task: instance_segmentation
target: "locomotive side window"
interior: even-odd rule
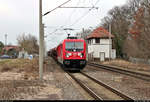
[[[84,46],[83,42],[67,42],[66,41],[65,46],[66,51],[83,51],[84,47]]]

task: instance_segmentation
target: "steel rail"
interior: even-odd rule
[[[104,65],[92,63],[88,63],[88,65],[100,68],[114,72],[115,72],[127,75],[140,79],[144,80],[145,81],[150,81],[150,75],[145,74],[131,71],[121,69],[114,67]]]
[[[87,92],[89,93],[87,94],[89,94],[96,100],[104,100],[100,97],[94,92],[89,88],[87,87],[89,86],[87,86],[81,82],[81,81],[74,77],[74,75],[73,75],[68,72],[67,71],[68,75],[70,75],[72,78],[73,79]]]
[[[112,92],[116,94],[122,98],[126,100],[133,100],[133,99],[123,93],[118,90],[113,88],[106,84],[100,81],[95,78],[88,75],[82,72],[81,73],[81,74],[89,78],[98,84],[104,87]]]

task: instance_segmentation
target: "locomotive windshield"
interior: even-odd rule
[[[84,46],[83,42],[66,42],[65,45],[65,49],[68,51],[83,51],[84,47]]]

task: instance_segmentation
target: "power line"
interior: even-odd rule
[[[75,7],[66,21],[65,24],[69,24],[66,22],[71,21],[72,16],[73,14],[76,10]],[[76,5],[76,6],[79,5],[80,1],[81,0],[78,0],[77,4]],[[65,26],[65,25],[64,24],[64,26]]]
[[[99,2],[100,0],[97,0],[95,4],[95,7]]]
[[[51,12],[57,9],[58,8],[59,8],[67,3],[71,1],[72,0],[69,0],[65,2],[59,6],[45,13],[43,16],[45,16]]]
[[[78,19],[71,25],[69,26],[72,26],[76,24],[77,23],[87,15],[93,8],[89,10]]]
[[[93,7],[63,7],[61,6],[69,2],[70,1],[72,0],[69,0],[59,6],[48,12],[44,14],[44,16],[57,9],[58,8],[92,8],[88,10],[89,11],[84,14],[71,25],[69,26],[72,26],[76,24],[77,23],[87,15],[91,10],[95,8],[98,9],[98,7],[94,7],[94,4],[93,6]],[[58,29],[55,29],[54,32],[50,33],[51,34],[52,34],[58,31]],[[62,28],[67,25],[64,25],[59,28]],[[80,2],[80,0],[79,0],[77,4],[81,3]],[[95,3],[95,4],[98,3],[99,0]],[[47,34],[46,38],[48,36]]]
[[[64,27],[62,26],[60,27],[60,28],[56,29],[52,32],[45,36],[46,37],[50,36],[48,35],[57,34],[55,33],[59,30],[63,30],[64,29],[60,29]]]
[[[52,29],[56,29],[60,26],[46,26],[46,28]]]
[[[94,0],[90,0],[91,4],[93,6],[94,6],[93,2],[91,2],[92,1]]]
[[[75,8],[71,13],[69,17],[69,20],[71,20],[73,14],[76,10]],[[81,0],[79,0],[76,5],[76,6],[79,5],[79,4]]]
[[[7,46],[7,36],[9,35],[5,34],[5,46]]]
[[[90,9],[78,19],[71,25],[69,26],[72,26],[76,24],[77,23],[82,19],[88,14],[89,14],[90,11],[96,7],[92,4],[94,6]],[[99,3],[98,2],[101,0],[97,0],[95,3],[95,5]],[[98,7],[95,8],[98,9]],[[86,7],[85,6],[85,8],[86,8]]]
[[[53,34],[59,30],[57,29],[54,30],[54,31],[45,36],[46,37],[47,37],[52,34]]]

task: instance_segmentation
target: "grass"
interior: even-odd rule
[[[30,60],[26,59],[10,59],[8,60],[1,60],[0,63],[1,68],[3,66],[8,66],[12,68],[17,68],[28,67],[30,65],[37,64],[37,59]]]
[[[20,74],[20,72],[23,76],[24,77],[20,80],[21,79],[10,80],[8,79],[4,80],[0,80],[0,99],[8,100],[11,99],[16,99],[18,96],[19,100],[21,97],[27,97],[23,95],[27,95],[25,94],[29,95],[36,94],[38,91],[39,90],[38,87],[42,85],[38,85],[38,81],[34,79],[37,79],[38,75],[38,59],[28,60],[30,59],[3,59],[5,60],[0,60],[0,73],[8,72],[12,72],[13,74],[13,72],[17,73],[16,72]],[[10,73],[8,73],[10,74],[12,73]],[[30,85],[27,85],[28,84]]]
[[[117,66],[131,69],[142,71],[150,71],[150,66],[145,64],[135,63],[134,63],[120,59],[115,59],[117,60],[113,60],[109,62],[110,61],[103,62],[103,64],[108,64]]]
[[[2,59],[4,60],[0,60],[0,66],[10,62],[12,60],[10,59]]]
[[[35,78],[38,77],[38,68],[39,70],[38,65],[38,59],[28,60],[30,59],[11,59],[7,60],[1,60],[0,63],[0,71],[1,73],[6,72],[15,72],[19,73],[23,72],[24,74],[24,79],[26,79],[26,80],[31,78]]]

